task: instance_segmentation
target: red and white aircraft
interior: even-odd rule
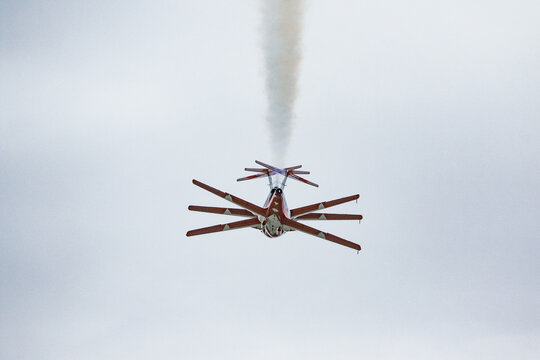
[[[300,174],[309,174],[309,172],[298,170],[301,165],[280,169],[259,161],[254,161],[265,168],[248,168],[244,170],[259,173],[236,180],[241,181],[267,176],[269,180],[270,192],[263,207],[258,206],[235,196],[221,191],[198,181],[194,179],[193,183],[198,186],[241,207],[241,209],[235,208],[224,208],[189,205],[188,209],[194,211],[239,216],[248,218],[244,220],[187,231],[187,236],[191,236],[250,227],[260,230],[269,237],[277,237],[288,231],[299,231],[358,250],[362,248],[357,244],[328,233],[316,229],[303,224],[298,220],[361,220],[363,215],[318,213],[313,211],[324,209],[360,198],[358,194],[330,201],[318,203],[289,210],[286,203],[283,192],[288,177],[295,179],[316,187],[317,185],[297,175]],[[273,184],[272,177],[279,175],[284,176],[281,184],[276,180]]]

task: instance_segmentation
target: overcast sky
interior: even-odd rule
[[[383,1],[307,0],[303,17],[302,54],[293,132],[286,165],[302,164],[319,189],[290,181],[285,193],[290,208],[359,193],[360,201],[335,207],[335,212],[362,213],[364,221],[309,224],[362,245],[361,253],[295,231],[273,240],[250,228],[186,239],[188,229],[227,222],[230,217],[188,212],[187,205],[226,206],[227,202],[190,184],[193,178],[262,205],[268,192],[265,180],[236,183],[255,159],[269,162],[272,157],[265,119],[266,107],[260,1],[132,1],[122,0],[74,1],[0,1],[0,358],[5,359],[487,359],[537,359],[540,355],[540,53],[540,3],[536,1]]]

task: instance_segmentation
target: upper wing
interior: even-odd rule
[[[360,251],[361,249],[360,245],[341,238],[329,233],[326,233],[290,219],[284,219],[283,223],[287,226],[294,229],[317,237],[340,244],[341,245]]]
[[[318,210],[320,210],[341,204],[347,202],[358,199],[360,195],[356,194],[358,195],[354,195],[334,200],[310,205],[298,208],[292,209],[290,212],[291,217],[295,217]]]
[[[210,192],[231,202],[248,210],[253,213],[258,215],[265,216],[266,214],[265,209],[235,196],[221,191],[203,183],[193,179],[193,184],[194,184]]]

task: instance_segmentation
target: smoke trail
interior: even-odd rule
[[[285,156],[290,139],[294,104],[296,98],[297,88],[298,67],[300,59],[300,43],[302,0],[264,0],[264,46],[266,73],[267,107],[267,121],[270,128],[270,136],[272,151],[274,155],[274,161],[277,166],[284,166]]]

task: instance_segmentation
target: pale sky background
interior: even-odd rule
[[[261,48],[261,3],[257,1],[15,1],[0,0],[0,359],[538,359],[540,355],[540,140],[540,1],[308,1],[304,15],[303,48],[295,123],[287,165],[303,164],[318,189],[291,181],[285,192],[290,208],[359,193],[361,201],[334,208],[336,212],[362,213],[365,221],[310,224],[362,245],[361,253],[296,232],[271,240],[252,228],[186,239],[188,229],[227,222],[229,217],[188,212],[187,205],[225,206],[229,203],[190,184],[192,177],[261,205],[266,200],[266,181],[235,182],[256,159],[269,162],[272,156],[265,121],[264,66]]]

